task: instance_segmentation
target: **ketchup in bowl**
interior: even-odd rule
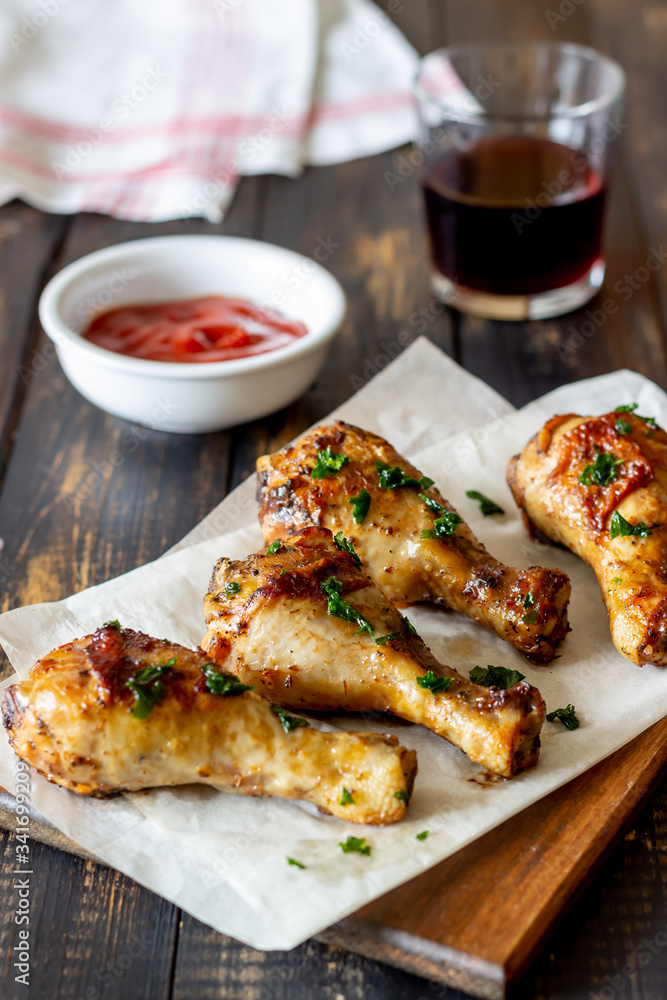
[[[258,306],[244,299],[212,295],[190,300],[127,306],[105,312],[95,317],[83,334],[84,338],[101,347],[117,353],[154,361],[195,363],[231,360],[269,352],[288,345],[307,334],[307,327],[299,321],[289,320],[274,310]]]

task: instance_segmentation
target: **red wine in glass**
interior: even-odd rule
[[[528,136],[485,137],[469,150],[449,148],[425,166],[422,177],[432,257],[436,270],[457,285],[496,295],[532,295],[558,289],[582,279],[601,255],[602,228],[606,187],[583,152],[545,139]]]

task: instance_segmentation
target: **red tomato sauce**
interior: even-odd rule
[[[155,361],[199,363],[231,360],[268,352],[288,345],[307,334],[307,327],[299,321],[289,320],[274,310],[258,306],[246,300],[219,296],[209,296],[190,300],[129,306],[105,312],[95,317],[83,334],[84,338],[101,347],[122,354]]]

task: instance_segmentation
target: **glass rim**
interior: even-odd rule
[[[610,106],[623,97],[626,81],[625,71],[617,61],[593,48],[570,42],[540,41],[521,42],[489,42],[471,43],[442,47],[421,58],[417,72],[413,80],[413,93],[418,102],[423,101],[439,107],[451,120],[464,123],[481,124],[487,122],[532,123],[585,118]],[[429,93],[422,85],[421,79],[428,62],[436,57],[450,57],[455,55],[493,50],[511,52],[546,50],[563,54],[576,55],[584,61],[605,64],[612,72],[614,78],[608,90],[597,97],[558,112],[538,115],[534,114],[497,114],[476,110],[468,111],[448,102],[446,98]]]

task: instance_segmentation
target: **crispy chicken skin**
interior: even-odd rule
[[[312,526],[286,540],[276,552],[255,554],[240,562],[223,558],[216,564],[204,605],[208,630],[201,645],[210,657],[273,701],[293,709],[361,711],[385,711],[422,725],[460,747],[472,761],[505,778],[536,764],[545,707],[539,691],[523,681],[507,691],[478,686],[440,663],[349,554],[336,548],[330,531]],[[349,622],[331,613],[322,584],[333,578],[340,584],[340,598],[363,618]],[[436,693],[416,682],[428,672],[454,681],[447,690]],[[365,618],[375,632],[355,634]],[[393,636],[382,645],[375,638]]]
[[[431,513],[419,496],[419,487],[381,488],[376,461],[399,467],[416,480],[422,475],[381,437],[340,421],[332,425],[319,427],[276,454],[261,457],[257,462],[261,528],[267,541],[286,537],[311,524],[341,532],[352,541],[371,578],[393,603],[402,604],[425,601],[442,604],[468,616],[516,647],[536,663],[545,664],[554,658],[557,645],[567,633],[567,605],[570,591],[569,580],[562,572],[535,567],[515,570],[492,557],[464,522],[459,524],[451,536],[443,538],[422,538],[422,531],[432,529]],[[318,480],[311,475],[319,452],[327,448],[349,459],[336,474]],[[351,499],[365,489],[370,495],[370,508],[362,523],[355,523]],[[433,486],[425,494],[449,511],[454,510]],[[529,593],[534,601],[528,613],[524,604]]]
[[[251,690],[229,696],[208,693],[203,668],[212,662],[200,652],[109,624],[48,654],[32,668],[29,678],[6,689],[2,717],[15,753],[50,780],[80,794],[103,796],[111,793],[196,782],[243,794],[308,800],[325,812],[355,823],[384,824],[403,818],[416,772],[416,754],[400,746],[395,737],[370,733],[324,732],[304,725],[287,732],[267,701]],[[145,718],[134,718],[135,696],[126,682],[147,666],[173,664],[161,677],[165,694]],[[343,789],[347,789],[354,802],[342,806]]]
[[[554,416],[509,465],[508,481],[529,530],[568,548],[593,567],[598,579],[610,619],[612,639],[619,652],[635,664],[651,663],[661,665],[667,664],[667,433],[631,413],[610,412],[599,417],[583,417],[572,414]],[[586,466],[594,464],[598,453],[610,452],[618,463],[608,485],[586,485],[579,480]],[[610,527],[614,510],[634,526],[642,521],[651,532],[647,537],[632,535],[610,538]]]

